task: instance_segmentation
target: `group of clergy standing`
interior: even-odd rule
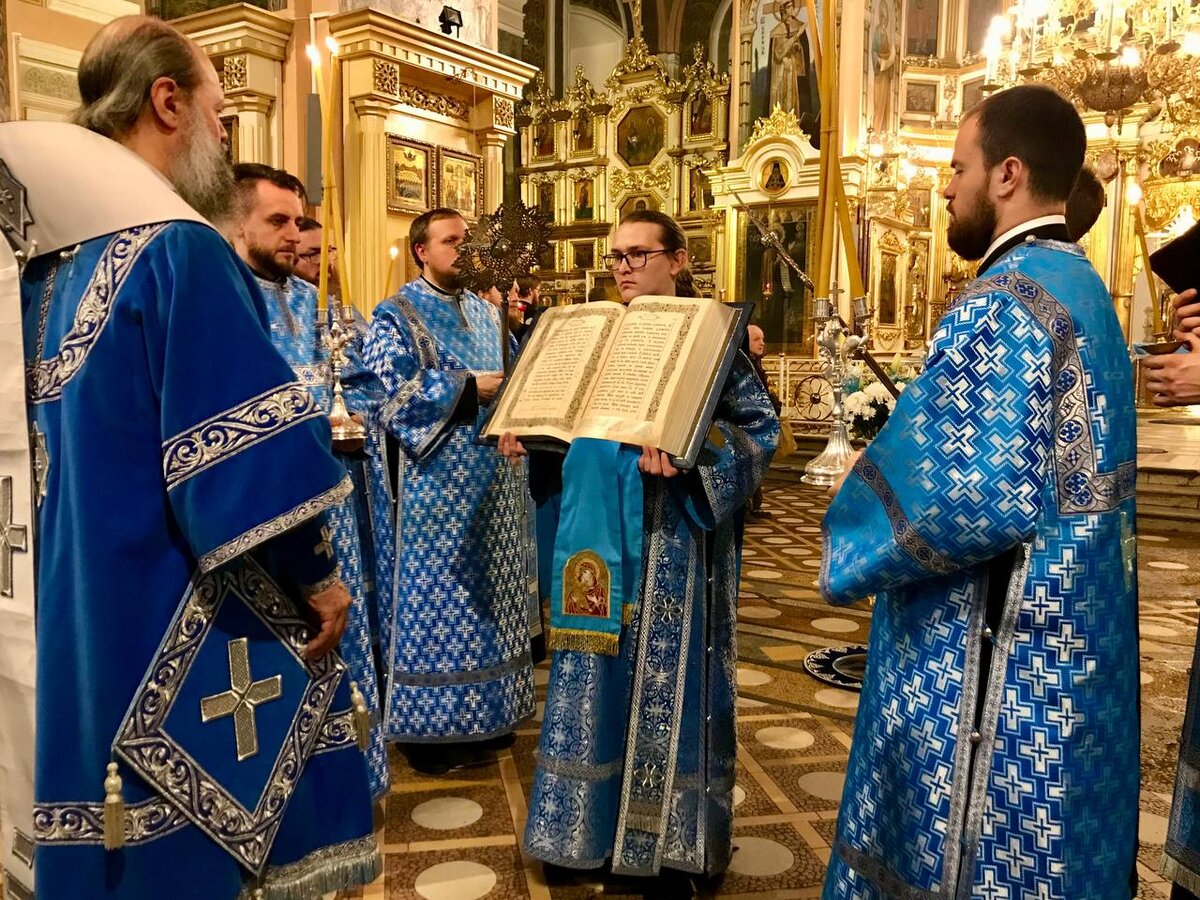
[[[346,400],[366,438],[334,442],[330,342],[337,302],[318,308],[319,239],[300,181],[273,167],[224,161],[221,84],[199,47],[159,20],[131,17],[105,26],[82,56],[78,126],[26,122],[0,128],[8,195],[5,234],[21,253],[20,304],[26,402],[36,446],[36,695],[10,694],[0,647],[0,718],[36,720],[36,743],[0,742],[0,857],[14,897],[63,898],[314,898],[379,877],[370,806],[388,792],[387,742],[399,743],[415,771],[434,776],[490,759],[534,713],[534,638],[547,626],[552,660],[523,848],[556,881],[578,870],[652,879],[661,897],[688,897],[727,870],[734,850],[736,616],[743,516],[777,449],[780,419],[750,359],[738,356],[720,393],[702,462],[683,471],[658,449],[581,438],[563,453],[528,450],[510,434],[488,447],[476,434],[501,385],[509,322],[464,284],[457,263],[468,225],[457,211],[433,208],[412,222],[409,245],[421,274],[356,322],[341,371]],[[1109,294],[1066,228],[1065,208],[1082,166],[1087,141],[1077,112],[1048,87],[1020,87],[994,95],[963,117],[947,189],[951,247],[981,270],[936,329],[922,375],[901,395],[891,420],[837,484],[825,522],[821,590],[832,604],[876,596],[869,658],[825,898],[955,897],[1129,898],[1137,845],[1138,767],[1133,395],[1128,360]],[[606,258],[622,297],[693,294],[684,231],[669,215],[637,210],[612,231]],[[571,606],[604,619],[618,639],[586,648],[561,644],[566,573],[589,567],[588,602]],[[44,159],[74,160],[47,176]]]

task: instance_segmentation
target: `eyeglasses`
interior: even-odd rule
[[[604,255],[602,259],[609,270],[617,270],[623,262],[628,265],[630,270],[637,270],[645,267],[650,256],[661,253],[667,253],[672,252],[664,248],[650,250],[633,250],[627,253],[623,253],[614,251]]]
[[[319,248],[298,254],[299,258],[310,262],[314,262],[319,260],[321,253]],[[332,246],[327,249],[331,258],[337,254],[337,248]]]

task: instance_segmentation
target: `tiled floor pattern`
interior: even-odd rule
[[[734,858],[731,869],[712,895],[724,898],[818,898],[833,834],[857,702],[856,694],[825,686],[803,672],[803,658],[812,648],[867,641],[870,608],[832,609],[821,601],[814,586],[819,564],[819,525],[824,506],[822,494],[788,479],[774,478],[765,491],[768,517],[748,523],[739,616],[739,733]],[[519,849],[540,723],[534,721],[519,733],[516,745],[487,766],[438,779],[418,777],[397,757],[394,762],[394,785],[380,833],[387,862],[383,878],[352,897],[398,900],[456,900],[525,898],[545,900],[643,896],[636,883],[612,880],[548,885],[539,865],[523,858]],[[1168,888],[1155,873],[1163,840],[1197,618],[1200,576],[1195,537],[1142,536],[1140,543],[1144,755],[1139,898],[1167,897]],[[537,672],[539,699],[544,697],[545,671]]]

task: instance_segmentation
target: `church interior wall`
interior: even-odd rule
[[[609,18],[585,7],[571,5],[568,9],[567,27],[570,40],[567,62],[567,70],[573,72],[581,66],[587,78],[594,83],[601,83],[621,59],[627,40],[624,30]]]

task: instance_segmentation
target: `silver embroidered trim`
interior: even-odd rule
[[[394,671],[392,679],[397,686],[435,687],[449,685],[459,685],[491,681],[530,667],[532,663],[530,653],[527,651],[489,668],[455,672],[413,673]]]
[[[985,625],[987,600],[987,575],[979,575],[968,582],[970,593],[963,678],[960,691],[959,716],[951,793],[951,800],[944,841],[945,850],[940,877],[945,883],[958,872],[963,849],[962,843],[970,782],[972,750],[970,736],[975,726],[975,714],[980,686],[980,658],[982,651],[982,630]]]
[[[340,572],[336,570],[334,572],[314,584],[308,585],[302,585],[298,588],[301,594],[306,600],[331,588],[341,580]]]
[[[297,861],[283,866],[269,867],[261,883],[247,885],[239,896],[239,900],[305,900],[373,882],[383,873],[383,864],[375,837],[367,836],[318,849]]]
[[[102,802],[35,804],[34,811],[35,838],[38,844],[71,845],[103,844],[103,818],[104,806]],[[127,806],[124,825],[125,843],[130,846],[148,842],[175,832],[189,824],[186,816],[163,798],[155,797]]]
[[[207,573],[236,557],[307,520],[349,496],[354,486],[348,474],[344,479],[332,488],[302,503],[269,521],[256,526],[201,557],[198,564],[200,573]]]
[[[39,361],[28,373],[31,401],[36,404],[52,401],[60,397],[64,387],[79,371],[105,328],[117,296],[136,262],[146,248],[170,223],[162,223],[119,232],[113,237],[105,248],[77,306],[72,325],[61,341],[59,352],[51,358]]]
[[[915,887],[906,882],[883,863],[854,848],[840,838],[835,841],[834,852],[838,854],[844,862],[875,887],[879,888],[889,900],[939,900],[939,893]]]
[[[1092,431],[1087,395],[1088,382],[1080,352],[1073,319],[1069,311],[1037,282],[1014,273],[1004,273],[980,281],[977,291],[1006,294],[1023,307],[1043,328],[1053,345],[1053,369],[1051,373],[1055,412],[1054,433],[1055,474],[1060,511],[1064,514],[1109,512],[1135,495],[1136,459],[1119,463],[1115,471],[1099,472],[1099,456]]]
[[[312,752],[313,755],[339,750],[357,744],[357,732],[354,719],[354,714],[352,710],[347,710],[342,712],[329,714],[320,728],[317,740]]]
[[[163,471],[168,491],[209,468],[246,450],[302,422],[323,415],[309,390],[298,382],[289,382],[264,392],[238,405],[215,415],[171,438],[163,444]]]
[[[244,559],[241,564],[199,578],[193,585],[182,609],[176,614],[134,699],[113,744],[115,753],[216,843],[250,872],[262,873],[289,800],[301,776],[345,668],[334,653],[309,662],[302,656],[309,632],[307,623],[296,615],[294,604],[252,559]],[[289,651],[309,679],[254,810],[247,808],[197,762],[163,728],[196,657],[224,603],[232,594],[242,601]]]
[[[560,777],[584,781],[597,782],[606,780],[621,771],[623,763],[621,758],[605,763],[592,763],[554,758],[538,752],[534,754],[536,766],[547,773]]]
[[[1018,546],[998,629],[994,636],[990,671],[979,724],[980,741],[976,748],[969,797],[962,824],[963,853],[958,876],[957,897],[967,900],[972,896],[974,863],[984,828],[984,817],[987,806],[987,789],[990,784],[1000,709],[1004,698],[1009,657],[1016,639],[1016,629],[1031,561],[1031,543],[1027,542]]]

